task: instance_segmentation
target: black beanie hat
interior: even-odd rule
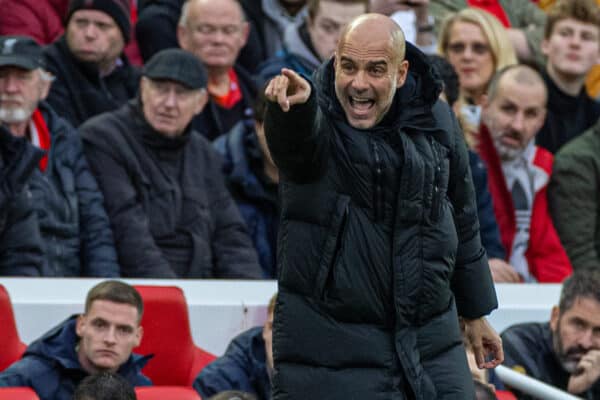
[[[79,10],[84,9],[96,10],[101,11],[111,16],[121,30],[125,43],[129,43],[131,27],[129,0],[70,0],[65,26],[67,25],[73,13]]]

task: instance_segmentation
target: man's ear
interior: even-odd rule
[[[135,347],[139,346],[143,337],[144,331],[142,325],[138,326],[137,331],[135,342]]]
[[[180,47],[185,50],[186,48],[187,50],[187,28],[178,24],[176,33],[179,46]]]
[[[243,22],[242,27],[242,32],[243,44],[242,46],[246,45],[247,42],[249,37],[250,30],[250,26],[248,22]]]
[[[50,72],[44,71],[40,71],[40,101],[45,100],[47,97],[49,93],[50,87],[51,89],[52,80],[54,77]],[[41,75],[45,75],[46,78],[50,77],[50,79],[43,79],[45,78]]]
[[[76,332],[77,336],[81,337],[86,322],[86,318],[85,314],[81,314],[77,317],[76,326]]]
[[[206,105],[208,101],[208,93],[206,88],[202,88],[199,95],[197,105],[196,103],[195,115],[199,114],[203,110]]]
[[[550,326],[552,331],[554,332],[556,331],[558,327],[558,323],[560,316],[560,311],[559,307],[555,305],[552,309],[551,311]]]
[[[548,56],[550,51],[549,39],[543,39],[540,45],[540,48],[543,55]]]
[[[407,60],[403,60],[403,61],[399,63],[397,76],[396,87],[399,88],[403,86],[406,80],[408,73],[409,67],[409,63]]]

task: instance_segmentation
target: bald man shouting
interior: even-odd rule
[[[393,21],[381,14],[364,14],[350,23],[343,34],[334,57],[317,70],[313,83],[286,68],[268,84],[265,92],[269,102],[265,123],[269,147],[280,172],[282,218],[279,237],[279,293],[274,320],[273,347],[275,366],[273,380],[274,400],[319,399],[334,400],[473,399],[474,390],[462,343],[458,316],[463,317],[467,337],[473,346],[480,368],[491,368],[503,360],[501,340],[483,317],[498,306],[484,250],[480,242],[474,192],[469,171],[467,151],[456,122],[447,105],[437,99],[442,87],[422,53],[405,41],[403,33]]]

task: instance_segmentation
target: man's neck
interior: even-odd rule
[[[277,167],[272,163],[265,159],[263,165],[264,163],[263,171],[266,177],[274,183],[279,183],[279,175]]]
[[[114,59],[116,60],[112,60],[99,63],[98,68],[99,73],[102,78],[107,76],[111,74],[117,67],[119,64],[118,59]]]
[[[582,89],[584,85],[585,81],[585,75],[579,76],[575,76],[562,74],[558,71],[548,62],[546,69],[546,71],[554,83],[560,90],[569,95],[574,97],[578,96]]]
[[[7,123],[5,124],[6,126],[13,135],[19,137],[25,137],[27,133],[27,130],[29,126],[29,120],[26,120],[28,121],[13,123]]]
[[[208,72],[208,82],[207,86],[209,94],[216,96],[222,96],[226,95],[229,91],[230,80],[229,76],[229,72],[230,68],[211,68]]]
[[[304,6],[304,3],[298,2],[291,2],[291,3],[285,0],[279,0],[279,2],[283,9],[285,9],[287,13],[291,16],[295,16]]]
[[[482,90],[463,90],[462,94],[465,101],[469,104],[477,105],[481,105],[483,97],[485,93],[485,88],[480,89]]]

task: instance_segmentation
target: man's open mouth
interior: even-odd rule
[[[374,106],[375,102],[374,100],[368,98],[364,98],[349,96],[349,102],[351,106],[355,109],[359,111],[366,111],[370,109]]]

